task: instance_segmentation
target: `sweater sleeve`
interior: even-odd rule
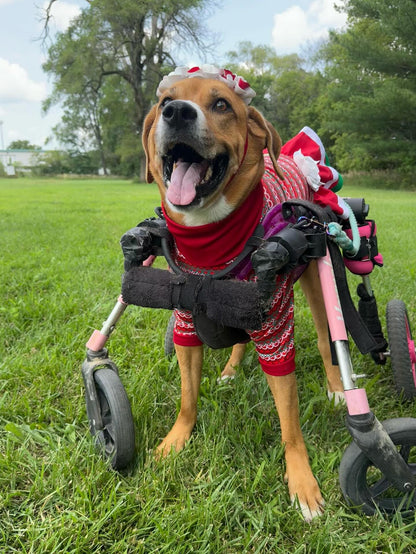
[[[269,375],[287,375],[295,370],[294,320],[293,276],[290,274],[277,277],[276,291],[273,298],[270,309],[262,326],[259,330],[249,332],[250,337],[254,342],[262,370]]]
[[[174,313],[175,315],[175,324],[173,334],[173,340],[174,344],[181,346],[199,346],[203,344],[201,340],[197,336],[194,326],[191,312],[175,309]]]

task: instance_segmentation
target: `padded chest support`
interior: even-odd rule
[[[201,313],[205,313],[207,317],[223,325],[244,329],[256,329],[260,327],[263,320],[263,314],[262,303],[258,287],[254,282],[245,282],[228,279],[216,280],[211,277],[188,274],[178,275],[165,270],[142,266],[133,268],[124,275],[122,290],[122,297],[125,302],[145,307],[171,309],[176,308]]]

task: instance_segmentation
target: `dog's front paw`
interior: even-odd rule
[[[177,420],[169,433],[155,450],[155,458],[157,459],[166,458],[172,451],[179,452],[184,448],[191,435],[194,423],[187,423]]]
[[[180,452],[184,447],[188,439],[183,437],[172,437],[170,432],[165,439],[159,444],[154,453],[156,460],[160,460],[167,457],[171,452]]]
[[[305,522],[309,523],[315,518],[323,514],[324,507],[325,503],[323,499],[319,493],[319,498],[315,498],[311,505],[307,503],[300,501],[297,495],[291,497],[291,501],[292,505],[299,509],[302,515]]]
[[[291,503],[300,510],[303,517],[306,522],[309,523],[316,517],[322,515],[325,503],[315,479],[313,478],[314,482],[313,486],[307,491],[291,492],[290,495]]]
[[[317,481],[313,475],[308,463],[303,464],[298,460],[296,467],[288,465],[285,479],[288,485],[291,503],[295,506],[299,508],[305,521],[309,523],[316,517],[323,513],[325,503],[320,491]]]

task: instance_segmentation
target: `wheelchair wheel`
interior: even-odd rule
[[[400,512],[403,517],[413,514],[416,507],[416,495],[414,490],[409,493],[404,493],[394,488],[379,470],[373,464],[354,442],[346,450],[340,464],[339,478],[342,491],[345,498],[349,504],[361,509],[365,514],[370,515],[380,512],[390,515]],[[415,476],[416,476],[416,419],[408,418],[398,418],[384,421],[383,425],[395,445]]]
[[[102,430],[97,428],[89,410],[87,400],[87,414],[89,418],[91,434],[94,436],[96,444],[105,457],[109,460],[113,469],[120,470],[126,468],[131,462],[134,456],[135,446],[135,435],[134,424],[129,401],[124,388],[116,372],[111,369],[103,368],[94,372],[94,379],[103,426]]]
[[[175,316],[172,312],[172,314],[168,322],[165,334],[164,341],[164,352],[167,358],[173,355],[175,350],[174,351],[173,335],[173,331],[175,323]]]
[[[395,388],[405,399],[410,400],[416,396],[416,379],[415,364],[416,360],[415,349],[415,345],[412,336],[410,324],[405,304],[401,300],[393,299],[387,305],[386,314],[387,330],[390,349],[391,363]]]

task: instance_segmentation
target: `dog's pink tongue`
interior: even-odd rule
[[[203,161],[202,163],[192,163],[181,161],[178,162],[172,173],[170,184],[167,191],[167,197],[170,202],[177,205],[188,205],[193,201],[196,195],[196,187],[204,177],[208,166],[207,162]]]

